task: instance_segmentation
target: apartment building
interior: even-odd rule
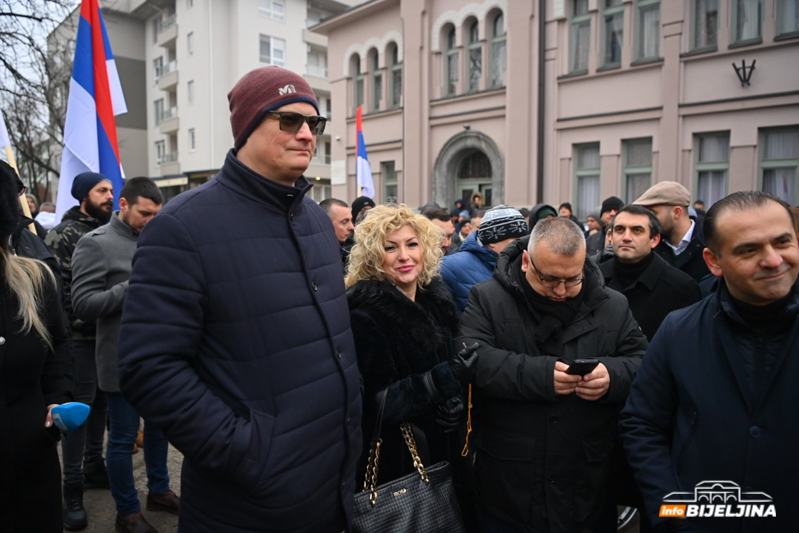
[[[478,190],[484,193],[488,204],[505,203],[518,206],[571,201],[582,219],[608,196],[617,195],[628,203],[658,180],[678,180],[708,206],[733,190],[765,189],[796,205],[799,196],[799,1],[783,0],[479,0],[467,4],[456,0],[372,0],[320,23],[313,31],[327,35],[333,106],[333,195],[346,199],[357,197],[355,177],[355,108],[364,105],[363,129],[379,200],[397,199],[418,207],[432,199],[445,206]]]
[[[111,44],[117,60],[135,49],[140,68],[135,76],[125,76],[121,80],[126,99],[133,97],[144,104],[135,108],[136,120],[147,140],[143,143],[137,136],[136,153],[121,159],[127,175],[146,175],[157,181],[168,200],[181,192],[204,183],[218,171],[233,144],[227,94],[241,76],[253,69],[268,65],[282,66],[304,75],[316,93],[321,114],[329,116],[332,108],[327,66],[327,38],[306,29],[324,18],[343,11],[356,0],[116,0],[101,2]],[[330,196],[330,170],[331,136],[319,136],[316,153],[306,175],[315,185],[311,195],[318,201]],[[119,130],[120,145],[127,142],[125,131]],[[127,114],[117,117],[117,125],[125,125]],[[119,39],[124,33],[132,36]]]

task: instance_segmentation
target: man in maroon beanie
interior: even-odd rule
[[[304,176],[325,123],[312,90],[303,78],[289,70],[269,65],[246,74],[228,94],[234,143],[220,172],[206,184],[173,198],[145,228],[139,240],[123,313],[119,352],[121,392],[147,422],[160,426],[170,442],[184,454],[179,528],[193,532],[341,532],[349,529],[355,489],[355,463],[361,452],[361,404],[359,377],[341,271],[339,247],[329,216],[305,194],[312,188]]]

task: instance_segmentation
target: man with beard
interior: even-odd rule
[[[702,220],[694,220],[689,216],[690,193],[684,186],[674,181],[663,181],[653,186],[632,204],[647,208],[655,214],[661,225],[661,241],[655,250],[667,263],[683,271],[698,282],[711,274],[703,258],[703,251],[705,247],[703,224]]]
[[[81,530],[87,527],[88,522],[83,503],[83,492],[85,488],[108,488],[108,478],[102,455],[107,408],[105,394],[98,389],[95,358],[96,322],[79,320],[73,310],[71,294],[72,284],[72,255],[80,238],[109,221],[111,217],[113,206],[113,190],[110,179],[98,173],[86,172],[75,177],[70,194],[81,203],[66,212],[61,223],[48,233],[45,242],[50,248],[60,268],[64,289],[64,302],[71,328],[72,337],[70,347],[73,362],[74,400],[89,405],[91,410],[87,423],[62,441],[64,481],[64,528],[69,531]]]

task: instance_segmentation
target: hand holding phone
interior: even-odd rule
[[[577,359],[570,365],[568,369],[565,373],[569,375],[574,375],[583,376],[591,372],[596,368],[599,363],[598,359]]]

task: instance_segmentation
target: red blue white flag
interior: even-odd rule
[[[356,179],[360,196],[374,197],[375,193],[374,183],[371,168],[368,159],[365,146],[362,128],[362,110],[360,106],[357,108],[356,121],[356,127],[357,137],[356,146],[357,150],[356,169]]]
[[[98,0],[82,0],[79,19],[74,62],[67,105],[64,143],[57,199],[56,220],[60,221],[62,214],[79,202],[71,196],[71,188],[75,175],[88,171],[101,173],[110,179],[114,189],[114,209],[118,209],[118,195],[123,185],[124,175],[120,158],[114,116],[128,112]]]

